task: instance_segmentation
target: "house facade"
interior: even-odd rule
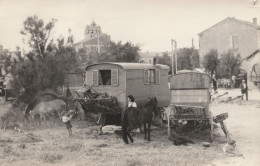
[[[259,54],[260,46],[260,27],[257,23],[257,18],[253,18],[252,22],[245,21],[237,19],[233,17],[228,17],[220,22],[205,30],[198,34],[199,36],[199,44],[200,64],[202,64],[203,58],[211,49],[216,49],[220,55],[228,50],[232,50],[235,55],[240,54],[241,58],[241,69],[246,70],[248,83],[250,89],[258,86],[256,81],[251,79],[252,77],[253,66],[258,63],[260,63],[260,52]]]
[[[153,64],[153,59],[158,56],[162,56],[163,54],[163,52],[152,52],[146,51],[148,52],[142,52],[138,53],[140,54],[140,57],[139,62],[142,63],[149,64]]]
[[[200,64],[202,61],[204,56],[212,49],[217,49],[219,54],[226,52],[231,49],[235,54],[239,54],[243,59],[250,55],[255,51],[260,48],[260,27],[257,23],[257,18],[253,18],[253,22],[242,21],[244,20],[239,20],[233,17],[228,17],[220,22],[205,30],[198,34],[199,36],[199,44]]]
[[[260,89],[260,51],[259,49],[247,57],[243,59],[242,58],[241,64],[241,68],[245,70],[247,73],[247,80],[249,89],[253,89],[257,88]]]

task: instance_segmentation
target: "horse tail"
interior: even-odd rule
[[[123,134],[123,139],[125,143],[128,142],[127,137],[127,130],[128,126],[127,119],[127,115],[126,111],[128,110],[124,110],[122,113],[121,121]]]

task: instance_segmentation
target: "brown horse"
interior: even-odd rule
[[[53,123],[55,123],[55,119],[58,117],[61,117],[61,113],[66,110],[66,104],[63,100],[57,99],[53,100],[45,101],[40,101],[33,110],[29,112],[30,117],[31,116],[33,120],[39,120],[39,123],[40,125],[42,120],[46,120],[53,119]]]
[[[130,140],[133,144],[133,139],[130,134],[131,131],[136,128],[140,128],[142,125],[143,123],[144,127],[145,139],[148,139],[146,140],[150,141],[150,136],[151,124],[153,117],[153,113],[155,113],[157,106],[157,101],[156,97],[153,97],[143,106],[139,108],[130,107],[123,111],[122,116],[122,121],[123,139],[126,144],[130,143],[128,141],[128,136]],[[148,131],[146,128],[146,124],[148,124]],[[147,136],[148,134],[148,138]]]

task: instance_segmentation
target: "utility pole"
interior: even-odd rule
[[[172,51],[172,56],[171,60],[172,68],[172,76],[174,73],[174,58],[173,45],[173,41],[175,40],[171,39]]]
[[[172,49],[173,55],[172,56],[172,73],[173,73],[176,74],[177,74],[177,42],[175,40],[171,39]],[[173,69],[174,65],[174,61],[173,60],[175,57],[175,73],[174,72],[174,67]],[[174,44],[174,52],[173,49],[173,42]]]
[[[98,54],[100,54],[100,40],[99,42],[100,38],[100,35],[99,37],[100,33],[98,30],[97,34],[97,38],[98,46]]]

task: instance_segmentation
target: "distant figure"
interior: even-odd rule
[[[246,100],[248,100],[248,88],[246,83],[245,80],[242,80],[242,83],[240,85],[242,96],[242,101],[245,93],[246,96]]]
[[[215,74],[213,74],[212,77],[213,87],[215,93],[217,89],[217,82],[215,76]]]
[[[236,81],[234,80],[236,80],[236,76],[233,75],[232,78],[232,86],[234,89]]]
[[[67,128],[69,132],[69,136],[72,136],[72,127],[71,122],[70,122],[73,116],[73,113],[69,111],[69,112],[64,113],[64,115],[62,117],[62,122],[66,125],[66,129]]]
[[[128,98],[128,107],[135,107],[136,109],[137,105],[133,96],[131,95],[129,95]]]

